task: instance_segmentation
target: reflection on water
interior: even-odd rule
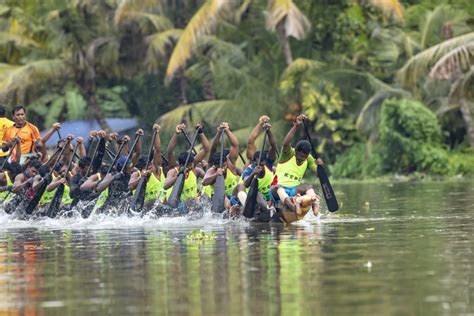
[[[356,184],[338,185],[337,189],[344,208],[337,213],[324,216],[319,222],[313,219],[288,227],[227,221],[207,215],[201,219],[145,219],[109,218],[18,221],[0,214],[0,315],[142,314],[225,315],[230,314],[299,315],[413,315],[474,314],[473,227],[474,190],[471,182],[458,183],[409,183],[389,185]],[[187,241],[186,235],[196,228],[217,232],[216,240],[202,242]]]

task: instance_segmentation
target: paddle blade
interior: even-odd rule
[[[317,168],[317,172],[318,176],[322,189],[325,200],[329,211],[334,212],[338,210],[339,206],[334,192],[329,180],[328,176],[324,167],[318,164]]]
[[[225,192],[224,177],[223,175],[219,175],[216,179],[214,186],[214,194],[212,197],[212,204],[211,211],[215,213],[222,213],[225,209],[225,197],[226,193]]]
[[[44,181],[37,191],[34,196],[30,201],[25,211],[26,214],[31,215],[38,205],[41,198],[46,189],[49,182],[45,181]]]
[[[168,199],[168,203],[171,207],[176,208],[178,207],[180,202],[180,198],[184,185],[184,173],[180,172],[173,186],[173,188],[170,196]]]
[[[258,184],[258,181],[256,177],[254,177],[250,185],[249,191],[245,203],[243,211],[243,215],[247,218],[252,218],[254,215],[255,209],[257,205]]]
[[[140,179],[134,194],[132,201],[132,209],[134,210],[138,210],[143,208],[147,183],[147,177],[142,177]]]
[[[57,217],[56,216],[60,209],[61,205],[61,201],[63,196],[64,190],[64,186],[62,183],[57,189],[53,198],[51,201],[47,211],[47,216],[51,218]]]

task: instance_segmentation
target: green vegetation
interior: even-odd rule
[[[213,131],[219,120],[228,121],[242,143],[261,113],[270,115],[277,140],[281,142],[294,117],[303,112],[310,118],[313,135],[326,163],[331,164],[333,176],[362,178],[378,176],[393,172],[407,174],[414,172],[442,175],[468,174],[474,172],[472,150],[474,143],[474,3],[469,0],[360,1],[356,0],[321,1],[317,0],[248,0],[228,1],[206,0],[70,0],[0,0],[0,101],[9,106],[24,104],[31,110],[30,120],[44,128],[57,120],[95,118],[106,129],[105,117],[138,116],[148,128],[158,117],[165,131],[170,132],[175,124],[184,121],[191,125],[203,120],[207,132]]]

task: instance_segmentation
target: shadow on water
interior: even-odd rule
[[[336,214],[326,214],[318,221],[312,216],[294,225],[261,224],[227,220],[207,214],[200,218],[138,218],[95,216],[89,219],[73,218],[20,221],[6,215],[0,216],[0,313],[5,314],[188,314],[224,315],[231,314],[392,315],[468,314],[474,312],[473,253],[473,222],[474,190],[471,183],[403,183],[399,184],[351,184],[337,186],[343,207]],[[195,229],[216,232],[216,238],[203,241],[192,241],[186,237]]]

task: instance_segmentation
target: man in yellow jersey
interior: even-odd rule
[[[218,130],[211,147],[210,166],[207,171],[202,182],[204,195],[205,193],[210,199],[214,192],[214,185],[218,175],[224,175],[224,183],[226,195],[225,206],[228,209],[233,206],[238,206],[239,202],[235,196],[237,195],[236,191],[242,172],[242,170],[236,167],[236,161],[239,155],[239,142],[236,136],[231,131],[228,122],[223,122],[219,125]],[[220,161],[220,152],[215,150],[219,146],[222,133],[226,135],[231,145],[230,150],[225,150],[223,156],[223,162],[222,167],[219,167]]]
[[[246,154],[247,158],[250,162],[249,166],[242,172],[242,180],[238,187],[236,196],[242,205],[245,205],[245,201],[247,197],[246,188],[250,187],[253,177],[257,175],[258,181],[258,187],[257,202],[261,212],[266,212],[268,209],[268,203],[271,199],[271,195],[270,188],[274,178],[273,167],[277,157],[277,147],[276,140],[271,130],[271,126],[269,123],[270,118],[267,116],[261,116],[259,122],[252,131],[249,137]],[[268,151],[264,150],[260,161],[260,165],[257,165],[260,155],[260,151],[256,151],[255,141],[256,139],[262,131],[268,133],[268,138],[270,146]]]
[[[17,106],[12,110],[13,118],[15,123],[11,127],[7,128],[3,136],[3,142],[7,143],[10,148],[16,135],[21,139],[20,143],[22,157],[20,163],[24,163],[28,157],[34,155],[34,145],[36,141],[40,139],[40,134],[38,128],[34,125],[26,121],[26,109],[22,106]]]
[[[5,132],[8,128],[14,125],[14,122],[6,118],[6,111],[4,106],[0,104],[0,139],[4,140],[3,139]],[[8,147],[4,148],[6,149],[5,151],[1,150],[0,151],[0,164],[2,163],[4,158],[2,157],[6,157],[8,154]],[[3,145],[3,141],[2,141],[2,145]]]
[[[315,160],[310,154],[311,150],[311,146],[309,142],[305,140],[299,141],[294,148],[290,145],[298,129],[302,126],[305,115],[299,115],[296,119],[292,127],[284,139],[283,147],[276,170],[276,176],[278,183],[271,188],[272,196],[276,202],[280,202],[279,206],[283,209],[282,219],[288,223],[302,219],[311,207],[315,216],[319,216],[319,204],[320,198],[315,192],[311,185],[306,184],[302,185],[301,181],[307,169],[315,173],[317,169],[317,164],[323,165],[323,161],[320,159]]]
[[[167,174],[164,185],[164,189],[167,190],[167,198],[171,194],[173,185],[174,185],[177,179],[181,168],[185,168],[185,177],[183,189],[180,198],[185,203],[178,207],[178,211],[182,213],[188,211],[184,207],[188,206],[198,198],[198,184],[197,179],[204,177],[204,171],[197,166],[205,157],[209,150],[209,142],[202,130],[202,125],[198,124],[195,128],[199,130],[199,137],[202,144],[202,149],[195,155],[191,152],[188,164],[185,166],[188,151],[182,152],[179,154],[176,161],[173,152],[177,144],[177,138],[179,134],[183,133],[186,127],[184,124],[178,124],[168,146],[167,151],[169,167],[170,168]]]
[[[145,170],[147,163],[147,159],[150,159],[150,157],[143,156],[139,158],[135,166],[136,170],[132,174],[128,185],[131,192],[135,190],[142,176],[143,177],[148,177],[145,194],[144,204],[144,208],[147,209],[151,208],[157,200],[162,203],[164,199],[164,179],[163,170],[161,166],[162,162],[161,151],[161,141],[159,133],[161,128],[159,124],[154,124],[153,127],[157,134],[153,145],[153,158],[152,162],[149,166],[148,170]]]

